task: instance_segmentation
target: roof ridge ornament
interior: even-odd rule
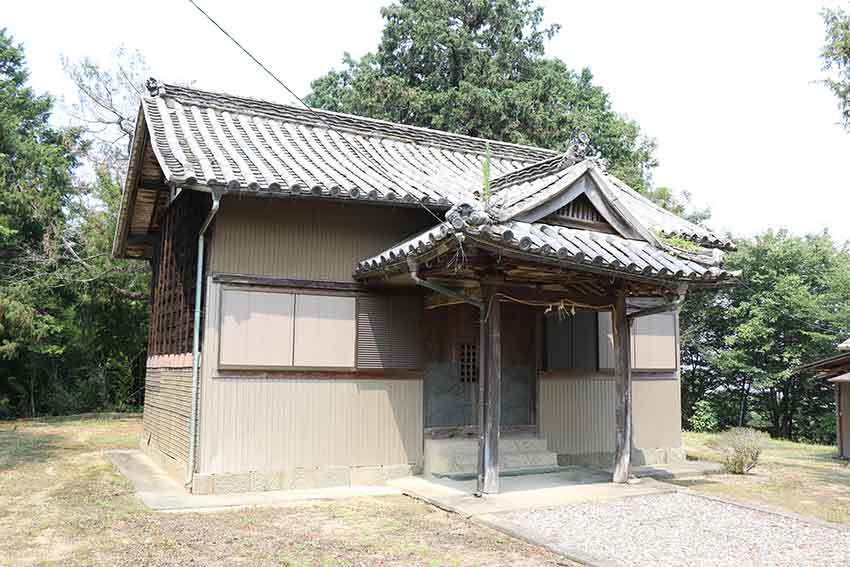
[[[145,83],[145,87],[148,91],[151,97],[161,96],[165,95],[165,84],[153,77],[149,77]]]
[[[591,142],[588,134],[584,131],[580,131],[571,137],[569,148],[564,154],[559,164],[560,168],[587,160],[591,160],[596,162],[601,165],[604,165],[604,161],[601,156],[601,152],[599,148]]]

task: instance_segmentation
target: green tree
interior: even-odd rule
[[[842,123],[846,129],[850,130],[850,11],[840,8],[824,9],[821,14],[826,28],[825,41],[821,54],[824,70],[832,72],[832,76],[826,78],[824,82],[838,99]]]
[[[743,270],[743,284],[704,296],[695,296],[683,313],[683,412],[688,405],[691,412],[699,399],[711,400],[722,425],[753,425],[769,429],[774,436],[812,441],[828,441],[834,432],[833,395],[831,386],[822,380],[796,374],[792,371],[802,363],[833,354],[837,343],[850,333],[850,254],[846,248],[835,244],[827,232],[798,238],[783,231],[766,233],[739,242],[739,250],[729,255],[727,267]]]
[[[78,162],[79,136],[74,130],[56,130],[49,123],[52,100],[47,95],[37,95],[27,86],[28,74],[22,47],[3,29],[0,33],[0,360],[0,412],[9,411],[15,397],[19,405],[28,404],[32,414],[35,410],[35,390],[53,369],[55,361],[63,352],[62,321],[65,315],[64,303],[55,296],[47,297],[41,293],[41,284],[61,253],[58,244],[58,236],[68,227],[68,211],[72,206],[75,194],[71,173]]]
[[[542,27],[543,11],[530,0],[402,0],[381,10],[386,23],[377,52],[355,59],[345,54],[343,70],[333,70],[312,82],[312,91],[307,99],[312,106],[471,135],[565,151],[578,132],[585,132],[611,165],[611,171],[639,190],[648,188],[654,162],[654,142],[641,134],[637,124],[613,112],[608,94],[595,83],[589,68],[576,73],[558,58],[545,58],[545,43],[558,32],[559,26]]]
[[[144,370],[148,280],[146,267],[111,258],[110,251],[120,193],[120,151],[113,152],[95,136],[108,131],[90,119],[80,121],[82,128],[58,129],[50,126],[51,98],[35,94],[27,85],[28,76],[23,49],[4,31],[0,33],[0,416],[55,414],[123,407],[137,403]],[[85,85],[94,94],[99,85],[91,81]]]

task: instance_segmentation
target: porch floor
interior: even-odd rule
[[[390,480],[388,484],[408,495],[423,500],[443,509],[455,512],[468,517],[489,514],[525,510],[591,501],[599,501],[626,497],[673,492],[677,490],[674,486],[649,478],[643,478],[628,484],[612,484],[610,472],[578,466],[563,467],[558,472],[517,476],[500,476],[500,494],[477,497],[472,494],[476,489],[476,480],[457,480],[419,476]]]

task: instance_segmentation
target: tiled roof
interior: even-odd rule
[[[167,181],[180,185],[220,185],[236,190],[395,201],[422,201],[447,205],[469,198],[482,185],[482,170],[486,143],[490,144],[492,175],[498,176],[556,154],[550,150],[492,141],[337,113],[299,108],[164,84],[157,96],[144,97],[142,103],[155,151]]]
[[[591,159],[576,162],[557,156],[511,172],[493,181],[492,186],[494,191],[493,208],[496,217],[503,221],[516,218],[567,190],[581,175],[592,169],[612,202],[618,208],[633,216],[637,222],[651,231],[667,236],[678,236],[692,241],[703,246],[731,249],[735,246],[730,240],[713,232],[706,228],[686,220],[660,207],[612,175],[595,165]]]
[[[507,221],[503,223],[485,225],[479,229],[466,225],[458,232],[486,248],[491,247],[519,254],[533,255],[548,261],[571,267],[582,267],[588,270],[608,273],[615,272],[644,276],[649,278],[691,282],[715,282],[738,275],[719,267],[680,257],[659,249],[644,241],[627,239],[611,234],[534,222]],[[442,223],[358,264],[355,269],[355,278],[362,279],[383,271],[406,270],[407,257],[417,258],[432,252],[440,252],[440,245],[445,244],[447,250],[455,246],[457,233],[448,223]]]

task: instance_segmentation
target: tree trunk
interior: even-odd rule
[[[748,409],[748,401],[751,384],[751,381],[744,377],[742,383],[742,387],[740,405],[738,420],[738,427],[744,427],[746,420],[746,416]]]

